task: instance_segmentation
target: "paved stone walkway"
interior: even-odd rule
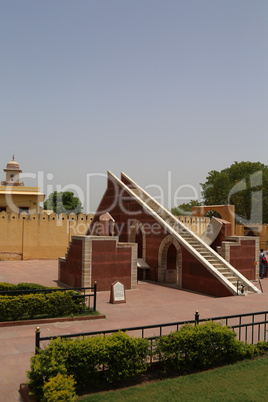
[[[209,318],[215,316],[220,316],[268,310],[268,278],[262,280],[264,293],[242,297],[232,296],[234,297],[216,298],[171,288],[153,283],[139,283],[137,290],[126,291],[126,304],[109,304],[110,292],[99,292],[97,298],[97,308],[101,313],[106,315],[106,319],[100,320],[56,323],[39,325],[41,330],[41,336],[45,336],[94,331],[117,328],[193,320],[196,309],[200,314],[200,318]],[[21,401],[18,391],[19,384],[26,381],[26,372],[30,366],[30,357],[34,354],[35,333],[36,325],[25,325],[21,326],[0,328],[0,356],[1,360],[0,371],[0,401],[7,402]],[[0,282],[9,282],[15,284],[21,282],[33,282],[51,286],[57,286],[57,260],[39,260],[37,261],[0,261]]]

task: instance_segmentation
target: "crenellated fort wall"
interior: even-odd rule
[[[64,213],[59,215],[53,213],[49,215],[45,212],[38,214],[30,214],[24,213],[18,214],[1,211],[0,214],[0,260],[56,259],[65,255],[72,236],[85,235],[94,216],[93,214],[86,215],[82,213],[78,215],[72,214],[68,216]],[[179,219],[200,237],[211,219],[205,217],[180,216]],[[260,247],[268,249],[268,225],[262,225],[262,227],[256,227],[256,235],[260,237]],[[236,236],[243,236],[247,235],[244,225],[236,225]]]
[[[93,218],[93,214],[86,215],[82,213],[78,215],[72,214],[68,216],[63,213],[58,216],[56,213],[48,214],[44,212],[40,214],[31,214],[23,213],[19,214],[13,213],[9,213],[2,211],[0,214],[0,260],[16,260],[39,259],[56,259],[65,255],[72,236],[77,235],[85,235]]]
[[[22,213],[20,214],[5,212],[0,212],[0,260],[56,259],[65,255],[72,236],[85,235],[94,216],[93,214],[86,215],[82,213],[78,215],[72,214],[68,216],[64,213],[59,215],[53,213],[49,215],[45,212],[38,214],[32,214]],[[210,220],[209,218],[200,217],[185,217],[181,216],[178,218],[199,236],[204,232]]]

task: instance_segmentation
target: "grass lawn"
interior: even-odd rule
[[[85,396],[78,402],[107,401],[165,401],[163,402],[179,401],[268,401],[268,356],[254,360],[250,360],[204,372],[176,378],[164,380],[141,386],[137,386],[121,390],[95,394]]]

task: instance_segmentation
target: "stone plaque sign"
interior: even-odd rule
[[[123,284],[118,281],[115,281],[111,286],[110,303],[116,304],[117,303],[126,303],[125,290],[125,288]]]

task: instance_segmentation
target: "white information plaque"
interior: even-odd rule
[[[114,285],[114,300],[117,301],[121,301],[125,299],[124,294],[124,285],[122,283],[118,282]]]
[[[125,288],[123,284],[121,282],[117,281],[111,285],[110,303],[116,304],[117,303],[125,303],[126,301],[125,292]]]

